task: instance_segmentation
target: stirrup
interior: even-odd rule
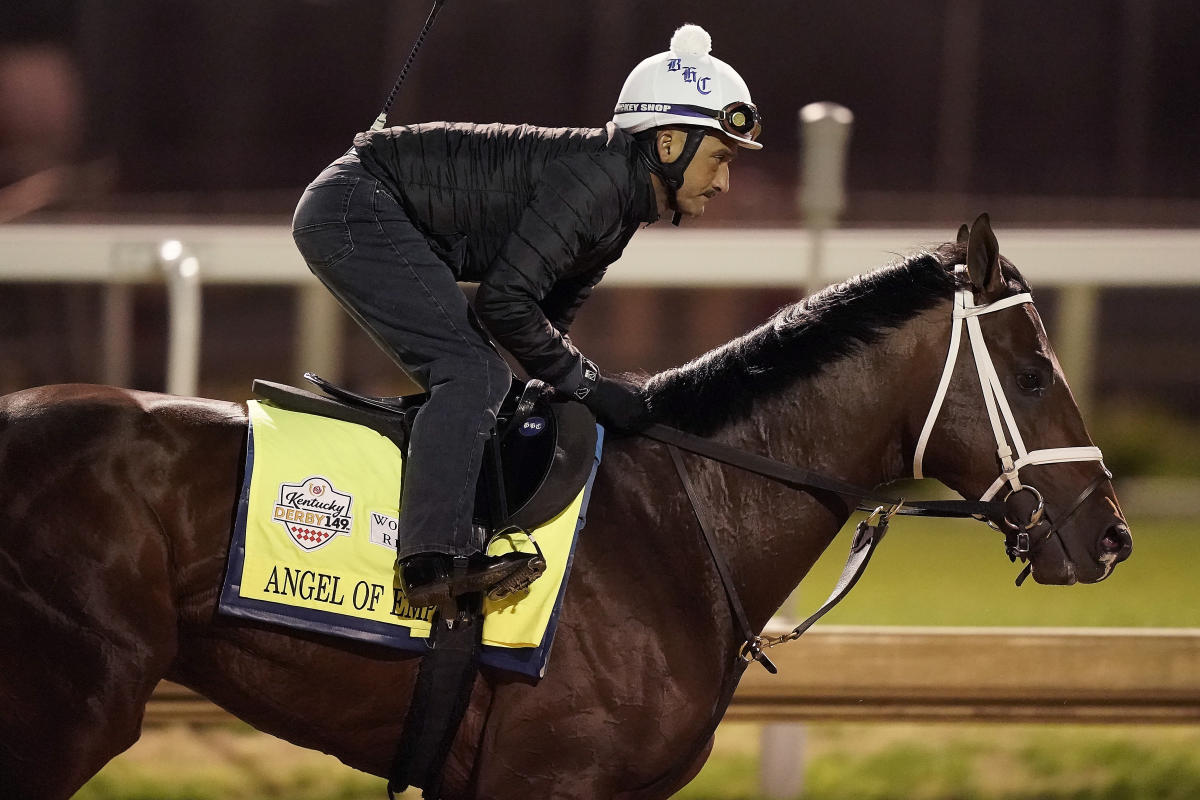
[[[525,568],[510,575],[491,587],[486,594],[487,600],[500,601],[526,589],[539,577],[545,572],[547,565],[545,558],[540,553],[532,555]]]
[[[506,537],[520,533],[533,545],[535,551],[523,570],[518,571],[504,578],[486,591],[486,599],[493,601],[499,601],[526,589],[546,571],[547,561],[541,547],[532,533],[518,526],[507,526],[488,537],[484,545],[485,554],[493,542],[502,537]]]

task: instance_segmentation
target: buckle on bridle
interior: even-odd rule
[[[739,650],[738,655],[741,660],[747,663],[758,661],[770,674],[777,674],[777,668],[764,651],[764,647],[772,647],[787,640],[786,636],[773,639],[756,635],[753,639],[745,641]]]
[[[881,521],[885,525],[905,507],[905,499],[901,498],[888,509],[883,506],[877,506],[865,522],[870,526],[878,526]]]
[[[1006,553],[1013,563],[1019,558],[1024,561],[1028,559],[1034,547],[1032,537],[1030,532],[1047,522],[1045,514],[1045,503],[1042,494],[1034,487],[1030,485],[1023,485],[1019,488],[1010,491],[1003,500],[1006,504],[1014,496],[1020,492],[1027,491],[1033,494],[1037,503],[1036,507],[1030,515],[1028,522],[1022,523],[1014,521],[1005,514],[1004,523],[1008,530],[1006,534]],[[1053,532],[1053,528],[1049,529],[1045,538],[1049,538]]]

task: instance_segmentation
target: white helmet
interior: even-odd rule
[[[629,74],[620,93],[613,120],[617,126],[632,134],[653,128],[679,126],[699,126],[717,129],[747,149],[759,149],[763,146],[755,140],[761,131],[761,121],[746,84],[732,67],[711,55],[711,36],[698,25],[686,24],[675,31],[670,44],[670,50],[645,59]]]

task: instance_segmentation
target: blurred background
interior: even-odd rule
[[[1060,232],[1110,243],[1121,270],[1089,285],[1086,264],[1026,268],[1052,339],[1071,350],[1070,378],[1086,409],[1090,428],[1117,477],[1138,541],[1125,590],[1111,584],[1071,596],[1063,625],[1194,626],[1200,623],[1194,578],[1170,568],[1199,554],[1195,527],[1182,514],[1200,486],[1200,270],[1174,265],[1164,281],[1156,245],[1169,240],[1194,256],[1200,222],[1200,4],[1179,0],[947,0],[658,4],[633,0],[449,0],[390,114],[390,123],[445,120],[598,127],[607,121],[626,73],[642,58],[665,49],[673,29],[686,20],[711,31],[716,54],[744,76],[765,118],[764,150],[737,159],[730,193],[690,227],[709,235],[808,231],[815,218],[802,208],[804,141],[797,112],[814,101],[835,102],[854,113],[844,160],[844,201],[826,217],[843,235],[893,233],[854,269],[867,270],[920,246],[951,238],[957,226],[988,210],[1001,243]],[[171,305],[159,274],[111,279],[116,268],[88,273],[87,229],[105,234],[98,261],[119,260],[123,236],[138,245],[155,231],[203,229],[208,240],[236,242],[238,232],[273,231],[286,243],[291,212],[305,185],[373,120],[430,7],[422,0],[6,0],[0,32],[0,393],[57,381],[111,382],[158,392],[168,387]],[[320,366],[358,390],[390,394],[405,387],[396,370],[350,322],[304,291],[304,263],[285,247],[269,251],[285,281],[201,283],[196,393],[245,400],[253,377],[296,382],[304,366]],[[778,284],[732,285],[647,285],[618,279],[619,263],[579,316],[571,337],[605,369],[653,371],[681,363],[757,325],[812,281],[805,268]],[[889,591],[839,613],[854,624],[1055,624],[1042,613],[1063,597],[1035,587],[1017,605],[997,599],[947,618],[936,601],[880,616]],[[1158,782],[1121,797],[1198,796],[1200,764],[1181,755]],[[812,797],[991,796],[985,788],[891,794],[830,784],[831,763],[808,787]],[[1148,741],[1138,728],[1095,735],[1096,761]],[[75,242],[80,277],[38,255],[66,239]],[[880,587],[903,586],[920,567],[901,560],[883,570]],[[1200,750],[1192,729],[1157,730],[1184,752]],[[321,364],[298,363],[314,335],[332,343]],[[1024,797],[1118,796],[1042,786]],[[657,226],[640,237],[677,237],[682,253],[691,231]],[[943,589],[940,600],[976,590],[970,581]],[[983,728],[978,741],[1000,742],[1006,729]],[[847,729],[827,727],[825,743],[843,740]],[[700,796],[748,796],[722,787]],[[824,597],[824,584],[811,591],[809,607]],[[992,548],[963,558],[996,559]],[[1049,748],[1079,737],[1064,732]]]
[[[476,0],[449,5],[390,114],[391,123],[442,119],[589,126],[605,124],[625,75],[641,58],[664,49],[674,28],[686,18],[714,33],[714,52],[742,72],[765,116],[764,149],[738,159],[731,192],[697,226],[796,228],[801,148],[797,111],[812,101],[838,102],[855,114],[846,160],[843,226],[933,227],[948,239],[959,223],[987,210],[1001,238],[1015,228],[1192,227],[1200,222],[1200,6],[1180,0],[983,0],[819,3],[773,2],[751,8],[697,1],[681,9],[631,0],[584,4],[531,0]],[[0,220],[9,223],[100,223],[169,222],[286,225],[302,188],[373,119],[429,8],[416,0],[278,0],[250,3],[215,0],[9,0],[0,40]],[[699,298],[694,290],[603,289],[581,316],[574,334],[606,368],[655,370],[680,362],[741,332],[796,295],[795,286],[779,291],[743,291]],[[1103,397],[1147,399],[1175,413],[1200,414],[1193,327],[1196,287],[1145,290],[1104,291],[1096,333],[1101,353],[1093,379]],[[0,389],[102,377],[95,323],[102,307],[101,286],[8,286],[9,312],[0,323]],[[240,398],[252,376],[267,375],[288,361],[295,320],[291,288],[207,289],[200,390]],[[134,298],[136,350],[126,383],[151,390],[164,386],[163,292],[144,288]],[[385,390],[390,368],[356,332],[347,337],[346,380]],[[614,307],[635,305],[645,326],[610,335]],[[1056,298],[1050,290],[1038,295],[1043,314],[1053,322]],[[899,252],[924,244],[897,236],[890,246]],[[1136,261],[1129,272],[1154,272],[1155,264]],[[1030,273],[1036,289],[1054,279]],[[883,251],[864,270],[891,258]]]

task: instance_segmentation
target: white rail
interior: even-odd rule
[[[13,225],[0,227],[0,281],[64,281],[135,282],[156,280],[162,263],[159,250],[163,241],[178,240],[197,258],[204,283],[314,284],[293,244],[286,223],[275,226],[116,225]],[[811,265],[810,234],[802,229],[704,229],[696,230],[650,229],[637,234],[605,280],[605,285],[670,286],[795,286],[807,280]],[[1004,252],[1037,285],[1161,286],[1200,285],[1200,230],[1122,229],[1086,230],[1004,229],[1001,224],[998,235]],[[878,266],[897,255],[952,238],[955,231],[925,228],[839,229],[824,234],[826,251],[820,279],[831,282]]]
[[[307,322],[298,329],[337,330],[329,321],[337,312],[304,264],[291,241],[286,223],[275,226],[125,225],[13,225],[0,228],[0,281],[47,282],[98,282],[112,286],[168,280],[171,318],[167,391],[179,394],[195,393],[199,360],[201,287],[205,284],[271,284],[295,286],[306,293],[298,307]],[[606,286],[802,287],[823,285],[878,266],[899,255],[942,242],[954,232],[947,230],[899,228],[824,230],[818,249],[809,231],[785,229],[650,230],[638,233],[604,282]],[[1064,287],[1063,323],[1055,334],[1059,356],[1073,379],[1082,406],[1087,404],[1097,286],[1200,286],[1200,230],[1001,230],[1002,249],[1036,286]],[[335,341],[328,336],[309,336],[301,341],[300,363],[336,376]],[[108,330],[103,338],[108,347],[126,347],[129,337]],[[122,365],[122,355],[105,352],[105,364]],[[118,314],[106,315],[106,325],[120,325]]]

